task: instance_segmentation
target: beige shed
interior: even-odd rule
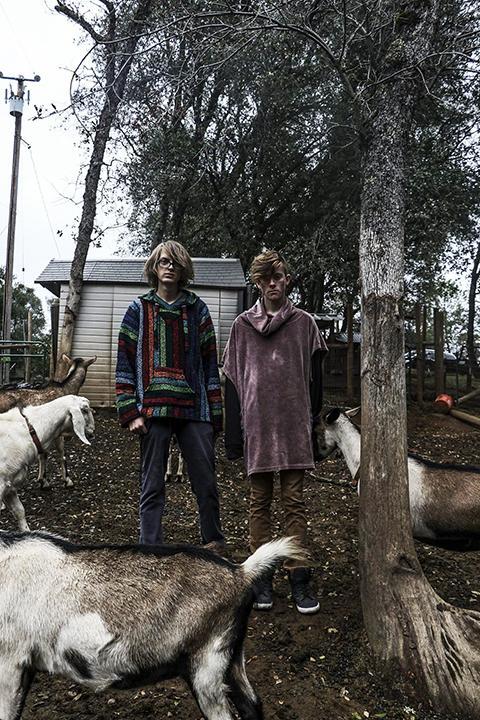
[[[135,298],[147,291],[148,287],[143,279],[143,269],[145,258],[112,258],[103,260],[91,260],[86,262],[81,307],[75,330],[72,354],[76,356],[88,356],[97,355],[97,362],[90,368],[82,391],[95,407],[107,407],[114,405],[114,389],[118,331],[128,304]],[[191,287],[208,305],[216,331],[220,357],[225,346],[233,320],[244,309],[246,285],[244,274],[239,259],[207,258],[193,258],[195,273],[195,282]],[[70,261],[51,260],[36,281],[60,299],[59,328],[62,324],[70,271]]]

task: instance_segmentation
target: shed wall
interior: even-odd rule
[[[97,361],[89,369],[82,392],[95,407],[106,407],[114,405],[115,400],[114,389],[118,334],[120,325],[127,307],[132,300],[147,291],[145,285],[137,285],[84,283],[81,310],[77,321],[72,351],[72,355],[85,357],[97,355]],[[239,290],[196,287],[193,289],[208,305],[217,336],[217,341],[220,359],[234,319],[242,309],[243,291]],[[65,304],[69,285],[61,284],[59,328],[62,326]]]

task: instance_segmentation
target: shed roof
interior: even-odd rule
[[[143,268],[147,257],[142,258],[113,258],[94,260],[87,260],[84,271],[84,282],[114,284],[146,284],[143,278]],[[243,289],[246,283],[240,260],[233,258],[192,258],[196,277],[192,286],[205,287],[239,289]],[[60,285],[69,282],[71,261],[52,259],[35,281],[56,295],[60,296]]]

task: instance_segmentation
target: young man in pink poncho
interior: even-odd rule
[[[314,467],[312,431],[321,409],[322,395],[322,361],[327,347],[312,317],[292,304],[287,295],[291,278],[287,264],[280,254],[274,251],[265,251],[254,259],[250,271],[252,280],[260,290],[261,297],[254,306],[235,319],[223,359],[223,369],[226,377],[225,396],[226,427],[225,442],[227,457],[232,460],[243,456],[250,483],[250,504],[249,519],[250,547],[252,551],[271,539],[271,508],[274,484],[274,473],[279,472],[281,498],[285,514],[285,534],[296,536],[306,548],[307,541],[307,523],[303,498],[304,471]],[[287,564],[293,599],[299,612],[309,614],[318,612],[319,604],[310,587],[310,569],[294,561]],[[256,585],[254,608],[268,611],[273,605],[272,575]]]

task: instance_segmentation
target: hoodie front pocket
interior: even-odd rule
[[[154,369],[154,373],[146,390],[145,390],[143,402],[144,406],[175,405],[185,407],[193,407],[195,400],[195,393],[187,381],[183,369],[179,369],[166,367],[159,367]]]

